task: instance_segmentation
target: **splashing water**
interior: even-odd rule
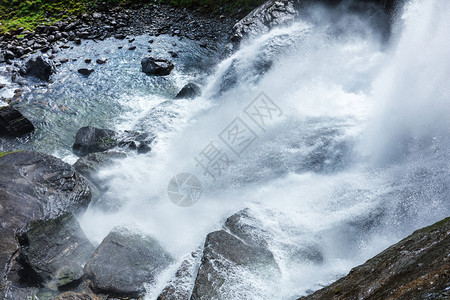
[[[137,77],[132,88],[128,88],[126,105],[115,93],[106,94],[114,115],[122,116],[114,121],[102,114],[96,120],[97,124],[123,129],[141,128],[158,136],[150,155],[131,155],[114,166],[101,171],[99,175],[109,179],[110,192],[126,204],[116,212],[104,212],[92,205],[79,221],[89,238],[98,244],[115,225],[131,224],[152,235],[177,258],[181,259],[202,244],[207,233],[221,228],[225,218],[246,207],[268,234],[268,242],[282,273],[278,279],[265,280],[239,272],[235,294],[250,299],[293,299],[329,283],[414,230],[448,216],[450,189],[450,88],[447,81],[450,76],[450,2],[442,0],[410,2],[396,25],[397,34],[387,46],[369,21],[350,13],[337,18],[325,8],[315,8],[313,15],[322,21],[300,20],[287,27],[277,28],[252,40],[245,41],[240,50],[217,65],[215,73],[210,75],[187,68],[177,70],[177,82],[163,83],[152,82],[149,88],[145,77]],[[194,174],[201,180],[203,189],[200,201],[188,208],[175,206],[167,197],[167,186],[172,177],[184,171]],[[237,117],[254,132],[252,143],[238,155],[228,148],[221,135]],[[248,106],[263,91],[281,112],[268,126],[261,128],[245,113]],[[194,161],[212,141],[231,161],[214,180]],[[204,84],[203,95],[197,99],[165,102],[173,93],[167,84],[178,87],[193,79]],[[322,258],[317,262],[306,261],[295,255],[295,249],[313,244]],[[154,285],[149,286],[147,298],[154,299],[172,274],[172,269],[164,273]],[[64,149],[70,141],[57,142],[53,150],[70,161]],[[119,90],[130,83],[126,79],[112,83],[102,82],[105,92],[111,83]],[[110,68],[124,63],[123,59],[110,58]],[[65,89],[76,99],[69,79]],[[139,72],[129,69],[130,79]],[[357,24],[336,29],[339,24]],[[97,50],[106,47],[107,43],[96,45]],[[82,118],[84,113],[79,111],[76,118]],[[201,50],[189,45],[193,52]],[[251,283],[252,289],[244,288]]]

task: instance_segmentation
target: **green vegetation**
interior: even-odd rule
[[[79,15],[85,12],[94,10],[101,6],[109,6],[122,5],[131,2],[144,2],[144,0],[0,0],[0,33],[4,33],[21,28],[32,30],[42,23],[48,25],[66,18]]]
[[[86,12],[91,12],[102,8],[120,5],[126,5],[139,3],[143,4],[156,3],[167,3],[179,7],[200,8],[203,12],[210,13],[221,13],[233,15],[243,15],[264,2],[266,0],[155,0],[56,0],[0,0],[0,34],[23,28],[27,30],[34,30],[38,25],[43,24],[49,25],[55,22],[72,16],[76,16]]]
[[[0,152],[0,158],[1,158],[9,154],[10,154],[22,151],[23,150],[18,150],[16,151],[2,152]]]

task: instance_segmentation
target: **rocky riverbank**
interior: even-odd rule
[[[57,22],[49,26],[45,25],[38,26],[34,32],[19,29],[0,36],[0,63],[5,62],[9,64],[14,64],[13,60],[17,58],[23,60],[33,53],[47,53],[51,60],[54,53],[81,43],[83,39],[96,40],[103,40],[109,37],[114,37],[120,41],[127,38],[132,48],[133,36],[144,34],[155,36],[166,34],[198,41],[203,47],[216,47],[218,41],[228,38],[232,31],[232,27],[238,20],[228,15],[206,15],[197,10],[184,9],[165,4],[152,3],[145,5],[136,5],[130,8],[116,7],[106,11],[95,12],[90,14],[86,13],[77,18],[70,18],[66,20]]]

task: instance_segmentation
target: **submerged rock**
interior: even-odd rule
[[[80,129],[79,130],[76,135],[75,142],[73,145],[73,151],[76,155],[81,156],[86,155],[90,153],[99,152],[105,151],[116,146],[117,142],[117,134],[115,131],[107,129],[102,129],[90,126],[87,126]]]
[[[88,285],[94,292],[99,293],[106,294],[112,297],[138,297],[143,295],[145,291],[144,284],[153,282],[156,276],[173,262],[172,258],[156,240],[146,235],[133,232],[125,228],[116,228],[104,239],[84,268],[85,275],[85,279]]]
[[[201,89],[196,84],[192,83],[189,83],[185,85],[175,97],[175,99],[188,99],[197,97],[201,95]]]
[[[142,68],[142,72],[143,72],[149,75],[164,76],[166,76],[170,74],[174,67],[174,65],[171,61],[163,59],[156,59],[152,57],[144,57],[141,62]]]
[[[382,252],[365,263],[352,269],[349,274],[327,287],[300,299],[304,300],[323,299],[439,299],[448,299],[450,295],[449,289],[450,255],[450,218],[446,218],[440,222],[416,231],[406,238]]]
[[[12,289],[16,283],[18,267],[13,266],[16,262],[14,258],[18,245],[15,233],[29,222],[35,220],[53,218],[65,212],[79,213],[85,210],[91,201],[91,193],[88,185],[84,177],[78,175],[70,165],[57,158],[45,154],[28,151],[20,151],[12,153],[1,153],[0,158],[0,217],[2,229],[0,233],[0,272],[1,280],[0,299]]]
[[[83,274],[83,266],[93,253],[95,249],[85,235],[73,214],[68,213],[54,219],[48,220],[38,220],[30,222],[26,228],[22,230],[18,237],[20,245],[20,252],[19,261],[27,271],[27,276],[33,276],[33,282],[47,283],[49,282],[57,288],[62,290],[68,287],[74,287],[81,282]]]
[[[34,131],[34,127],[32,123],[25,117],[21,113],[10,106],[4,106],[0,108],[0,135],[8,135],[18,137],[28,134]]]
[[[28,76],[33,76],[42,80],[48,81],[51,75],[56,72],[56,68],[53,62],[41,56],[37,56],[29,59],[23,64],[20,70],[21,75]]]

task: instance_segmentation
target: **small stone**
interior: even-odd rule
[[[107,59],[105,58],[100,58],[96,60],[97,64],[105,64],[107,61]]]

